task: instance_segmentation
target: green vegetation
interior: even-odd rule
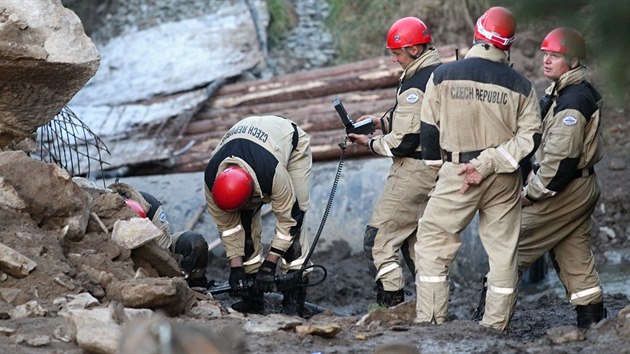
[[[273,47],[279,43],[282,39],[283,34],[292,28],[297,24],[297,17],[293,8],[293,6],[290,0],[267,0],[267,5],[270,16],[270,22],[267,31],[269,46]]]
[[[546,20],[554,24],[553,28],[562,26],[574,28],[581,32],[585,39],[588,49],[587,62],[597,65],[602,73],[602,79],[606,81],[615,99],[620,102],[629,98],[630,76],[630,68],[627,61],[630,56],[630,7],[627,0],[583,0],[565,1],[531,0],[526,2],[517,0],[506,0],[507,6],[517,13],[521,21],[528,22],[534,22]]]

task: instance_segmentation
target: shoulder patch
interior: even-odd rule
[[[577,118],[576,118],[572,116],[567,116],[563,118],[563,121],[564,125],[569,126],[573,126],[573,125],[577,124]]]
[[[406,102],[410,104],[414,104],[414,103],[418,102],[419,98],[419,95],[415,93],[410,93],[406,98]]]

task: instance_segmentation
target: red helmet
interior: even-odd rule
[[[492,7],[485,12],[477,21],[475,28],[475,32],[474,36],[475,40],[482,40],[492,44],[496,47],[503,50],[508,50],[513,42],[516,28],[516,21],[511,11],[503,7]]]
[[[221,209],[225,211],[234,211],[242,207],[250,198],[252,194],[254,186],[254,181],[248,172],[242,168],[237,166],[231,166],[219,173],[214,182],[212,189],[212,197],[216,205]]]
[[[585,42],[581,34],[576,30],[568,28],[556,28],[547,34],[547,35],[542,42],[541,46],[541,50],[565,54],[566,55],[583,59],[586,57],[586,49]]]
[[[415,17],[407,17],[397,20],[390,28],[387,35],[387,49],[398,49],[414,45],[431,43],[432,39],[430,33],[426,25],[419,19]]]
[[[132,199],[125,199],[125,203],[135,212],[137,213],[139,217],[144,218],[148,217],[147,216],[145,211],[143,208],[140,203]]]

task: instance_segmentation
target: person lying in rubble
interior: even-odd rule
[[[230,271],[229,281],[233,295],[242,297],[241,301],[234,303],[231,307],[240,312],[262,314],[264,310],[264,293],[274,291],[276,269],[279,262],[280,272],[297,272],[301,269],[309,249],[304,230],[302,226],[309,202],[309,192],[311,181],[312,156],[309,136],[291,120],[278,116],[270,115],[246,117],[229,129],[213,152],[205,170],[205,196],[209,213],[216,224],[229,261]],[[282,290],[283,296],[283,314],[303,316],[306,291],[307,276],[304,271],[300,286]],[[276,220],[275,231],[269,250],[263,258],[261,215],[261,206],[270,202]]]
[[[117,182],[108,187],[119,194],[125,199],[125,203],[140,217],[147,218],[151,220],[154,225],[162,231],[162,235],[155,240],[162,249],[169,249],[177,261],[184,272],[185,277],[189,287],[201,287],[206,288],[208,281],[206,277],[206,270],[208,263],[208,245],[204,237],[199,233],[192,231],[183,231],[171,234],[169,228],[169,223],[160,201],[150,193],[135,190],[134,188],[127,184]]]

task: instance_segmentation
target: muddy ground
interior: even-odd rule
[[[413,277],[408,274],[408,301],[394,309],[373,311],[364,319],[374,298],[373,282],[367,272],[367,259],[361,254],[350,254],[349,247],[341,242],[326,252],[315,252],[312,261],[327,268],[328,278],[321,284],[308,290],[307,301],[328,310],[307,319],[278,315],[280,308],[280,296],[267,296],[267,314],[246,316],[224,314],[218,318],[194,316],[187,312],[172,318],[173,323],[196,323],[211,331],[229,330],[240,338],[243,346],[235,352],[253,353],[373,353],[381,346],[393,343],[407,344],[423,353],[457,352],[462,353],[500,352],[521,353],[571,353],[575,352],[628,353],[630,346],[630,325],[627,308],[623,316],[618,317],[619,312],[630,303],[625,295],[608,292],[604,283],[608,319],[589,331],[581,332],[572,327],[575,323],[575,311],[565,298],[550,289],[522,289],[509,333],[502,334],[482,328],[468,318],[478,302],[478,280],[465,284],[453,283],[450,306],[450,321],[441,327],[413,325],[414,311]],[[103,232],[92,231],[80,242],[59,241],[60,230],[41,229],[28,215],[0,209],[0,242],[35,260],[39,266],[27,277],[19,280],[4,274],[1,279],[0,324],[0,353],[85,353],[83,349],[63,335],[65,326],[57,299],[81,292],[90,292],[100,300],[100,306],[107,307],[111,301],[100,287],[81,270],[87,265],[110,272],[118,279],[129,279],[135,276],[134,263]],[[626,175],[630,161],[630,147],[626,138],[630,132],[625,116],[627,109],[608,111],[606,130],[608,156],[596,166],[602,187],[601,202],[593,217],[593,244],[598,265],[611,265],[610,251],[630,248],[630,180]],[[11,309],[30,300],[36,300],[45,311],[37,315],[24,318],[11,318]],[[208,270],[209,278],[219,281],[227,279],[226,259],[221,255],[213,257]],[[297,333],[298,325],[321,326],[341,330],[333,336]],[[234,300],[227,295],[218,295],[214,303],[227,309]]]

